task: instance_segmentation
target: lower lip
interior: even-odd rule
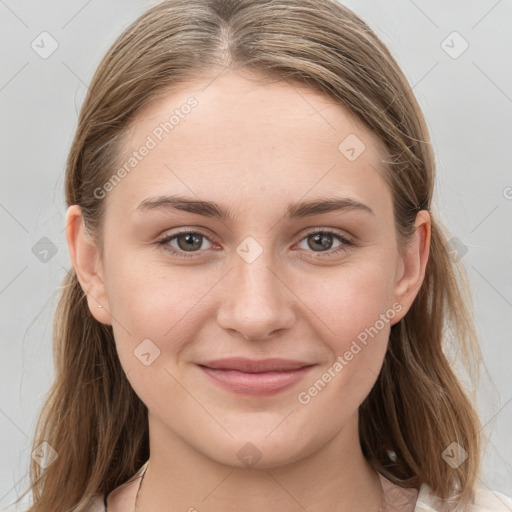
[[[217,386],[235,393],[248,395],[263,396],[274,395],[291,387],[304,378],[312,369],[314,365],[303,367],[299,369],[287,371],[280,371],[256,373],[249,373],[233,370],[226,370],[214,369],[198,365],[198,366]]]

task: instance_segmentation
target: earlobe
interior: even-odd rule
[[[425,275],[425,271],[429,256],[430,251],[431,221],[429,213],[425,210],[421,210],[417,215],[415,223],[416,232],[413,238],[405,249],[405,254],[401,259],[400,266],[401,270],[395,285],[394,296],[394,300],[400,303],[403,307],[399,315],[394,318],[393,324],[401,320],[410,308],[422,285]]]
[[[76,205],[72,205],[67,209],[66,222],[66,238],[71,260],[81,286],[86,294],[88,306],[92,314],[97,321],[107,325],[111,325],[110,307],[103,278],[103,272],[102,263],[99,257],[99,252],[96,244],[85,229],[80,206]]]

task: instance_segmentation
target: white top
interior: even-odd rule
[[[133,512],[137,493],[143,475],[148,465],[149,459],[132,478],[112,491],[108,496],[108,512]],[[399,512],[445,512],[442,501],[434,495],[428,485],[423,484],[418,491],[412,488],[406,491],[410,498],[410,505],[402,508]],[[470,512],[512,512],[512,499],[500,493],[479,487],[476,491],[475,508]],[[107,512],[104,495],[98,495],[88,512]],[[383,476],[379,474],[382,486],[386,495],[393,493],[393,489],[398,487]],[[121,487],[124,491],[122,497],[118,491]],[[405,489],[399,488],[402,493]]]

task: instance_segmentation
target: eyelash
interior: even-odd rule
[[[316,253],[313,252],[312,258],[326,258],[336,256],[342,252],[346,252],[355,243],[336,232],[324,229],[316,229],[306,234],[300,241],[301,242],[308,237],[319,233],[331,235],[337,240],[342,243],[338,248]],[[202,251],[188,252],[174,249],[167,245],[170,241],[179,236],[190,234],[193,235],[199,235],[210,241],[207,236],[198,231],[184,230],[163,237],[156,241],[156,244],[172,254],[179,257],[190,258],[199,257],[196,255]]]

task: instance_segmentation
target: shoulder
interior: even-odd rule
[[[140,482],[141,478],[144,474],[149,462],[149,458],[138,471],[127,481],[116,488],[107,495],[98,493],[94,497],[93,501],[87,508],[86,512],[107,512],[107,508],[113,511],[122,511],[133,508],[133,505]]]
[[[97,494],[94,500],[91,504],[87,510],[87,512],[106,512],[105,501],[105,496],[102,494]]]
[[[86,504],[79,510],[84,510],[84,512],[106,512],[105,502],[103,494],[96,494],[88,500],[88,504]],[[22,512],[28,512],[33,509],[34,504],[32,501],[28,501],[27,498],[20,501],[21,508],[16,508],[17,511]],[[30,490],[30,496],[33,494]]]
[[[486,511],[493,512],[508,512],[512,511],[512,499],[509,497],[499,492],[481,488],[476,490],[476,505],[480,508],[482,512]]]
[[[472,512],[512,512],[512,499],[502,493],[478,487],[475,491],[475,505]],[[414,512],[443,512],[447,509],[442,500],[433,494],[431,489],[425,484],[420,488]]]

